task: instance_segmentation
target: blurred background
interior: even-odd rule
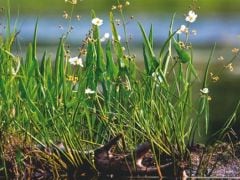
[[[201,8],[197,11],[198,17],[197,22],[192,24],[192,29],[196,29],[198,35],[191,40],[199,46],[202,45],[206,48],[206,44],[211,46],[215,41],[219,46],[238,45],[239,43],[239,26],[240,20],[238,16],[240,12],[240,0],[199,0],[197,1],[196,6]],[[39,43],[56,43],[56,38],[64,32],[63,28],[69,25],[69,22],[62,18],[64,11],[70,15],[72,9],[71,5],[63,0],[43,0],[39,1],[29,0],[10,0],[11,11],[11,15],[18,18],[18,26],[21,32],[21,36],[24,41],[29,40],[36,19],[39,18]],[[171,17],[176,12],[175,26],[178,28],[180,24],[184,24],[184,14],[186,15],[192,3],[192,0],[129,0],[130,4],[124,11],[127,22],[129,19],[128,28],[129,34],[134,33],[134,41],[140,41],[140,33],[136,29],[134,21],[129,20],[131,16],[134,16],[135,20],[142,22],[148,28],[150,24],[154,25],[156,31],[156,40],[162,40],[166,37]],[[105,20],[108,20],[108,14],[112,6],[117,4],[117,0],[78,0],[78,4],[74,8],[73,18],[71,24],[75,28],[72,32],[71,43],[79,43],[76,37],[80,37],[86,33],[90,26],[91,12],[92,8],[98,16]],[[7,8],[7,0],[0,0],[0,7]],[[107,31],[108,27],[106,22],[102,28],[102,32]],[[77,21],[76,16],[80,16],[81,21]]]
[[[10,0],[12,27],[15,23],[19,32],[14,51],[19,54],[24,56],[25,48],[32,39],[35,24],[37,17],[39,26],[38,33],[38,45],[40,54],[46,49],[54,58],[54,54],[59,38],[71,28],[71,32],[68,38],[69,47],[73,56],[77,55],[80,46],[91,25],[91,9],[95,11],[98,17],[104,20],[104,24],[101,27],[101,35],[111,30],[108,21],[108,15],[113,5],[117,4],[117,0],[78,0],[78,4],[74,7],[71,21],[64,19],[63,14],[71,15],[72,7],[69,3],[65,3],[64,0]],[[198,15],[197,21],[191,24],[190,29],[197,31],[196,35],[190,35],[190,41],[192,42],[194,50],[194,59],[200,75],[206,64],[211,49],[216,42],[217,48],[214,55],[211,71],[214,73],[223,68],[226,64],[233,56],[231,49],[240,47],[240,0],[198,0],[195,4],[196,11]],[[141,22],[147,31],[152,23],[154,30],[154,37],[157,51],[168,35],[169,26],[172,15],[176,13],[174,25],[174,29],[179,28],[181,24],[185,24],[185,16],[191,8],[193,0],[129,0],[130,6],[123,9],[127,24],[127,32],[130,43],[131,50],[135,53],[140,64],[142,63],[141,44],[142,39],[140,31],[137,25],[137,21]],[[227,69],[222,73],[218,82],[209,84],[211,103],[210,115],[214,122],[210,128],[218,129],[221,125],[231,114],[240,96],[240,62],[239,58],[233,62],[233,72]],[[4,26],[5,18],[1,12],[0,17],[0,33],[4,35]],[[0,0],[0,8],[7,9],[7,0]],[[119,32],[123,39],[123,31],[122,26],[119,26]],[[235,126],[237,131],[240,120],[238,120]],[[221,56],[225,59],[221,61],[219,59]],[[116,10],[116,18],[120,18],[119,17]]]

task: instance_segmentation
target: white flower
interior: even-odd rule
[[[219,61],[223,61],[225,59],[223,58],[225,57],[221,56],[217,58]]]
[[[125,67],[125,63],[121,61],[120,63],[120,67],[124,68]]]
[[[92,24],[96,25],[97,26],[101,26],[103,24],[103,20],[99,18],[95,17],[97,18],[92,19]]]
[[[85,94],[94,94],[96,92],[94,91],[89,88],[88,88],[86,89],[85,90]]]
[[[129,0],[128,2],[127,0],[125,3],[126,6],[129,6],[130,4]]]
[[[197,30],[192,30],[192,33],[195,37],[197,34]]]
[[[99,40],[102,42],[107,41],[105,40],[109,39],[110,35],[109,33],[105,33],[104,36]]]
[[[120,41],[121,40],[121,36],[119,34],[118,36],[118,40]],[[112,34],[112,39],[114,42],[114,36]]]
[[[197,16],[197,14],[195,14],[195,12],[191,10],[188,12],[188,15],[185,19],[186,21],[192,23],[196,20]]]
[[[114,4],[111,9],[114,10],[117,8]]]
[[[120,25],[121,21],[120,19],[115,19],[115,22],[118,24],[116,25]]]
[[[204,94],[208,94],[209,93],[209,89],[207,88],[202,88],[204,89],[200,89],[200,92]]]
[[[161,82],[162,84],[163,80],[159,74],[158,72],[154,72],[153,71],[152,76],[154,80],[155,81],[159,81],[160,84]]]
[[[82,58],[80,58],[76,56],[77,57],[74,57],[69,59],[69,63],[73,65],[78,65],[82,67],[83,67],[83,63]]]
[[[188,33],[188,29],[185,25],[181,25],[180,29],[176,32],[177,34],[186,33],[187,34]]]
[[[232,51],[232,53],[237,54],[239,51],[239,49],[237,48],[233,48]]]
[[[104,38],[109,39],[110,35],[109,33],[105,33],[104,36]]]

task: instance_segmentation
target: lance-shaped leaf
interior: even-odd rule
[[[174,47],[179,57],[181,63],[186,63],[191,61],[191,57],[189,53],[184,49],[182,48],[178,42],[174,40]]]

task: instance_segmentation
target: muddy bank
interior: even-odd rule
[[[83,155],[79,151],[66,149],[61,143],[55,147],[42,147],[21,142],[19,139],[13,138],[9,138],[8,143],[4,145],[4,152],[0,163],[6,165],[6,170],[1,169],[0,173],[0,177],[4,177],[6,172],[7,172],[9,178],[20,178],[43,179],[62,177],[77,178],[86,178],[101,179],[104,177],[112,178],[113,177],[146,177],[151,178],[160,176],[165,177],[183,176],[196,177],[202,176],[209,177],[240,177],[240,142],[232,144],[226,143],[220,143],[210,147],[205,147],[202,145],[195,145],[188,148],[189,153],[185,160],[175,160],[169,156],[159,152],[152,153],[151,145],[147,142],[139,145],[133,150],[129,152],[125,149],[119,148],[118,143],[122,137],[120,135],[113,138],[103,146],[92,151],[87,152]],[[70,157],[69,152],[75,159]]]

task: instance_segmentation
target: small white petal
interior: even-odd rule
[[[97,18],[92,19],[92,24],[96,25],[97,26],[101,26],[103,24],[103,20],[99,18],[95,17]]]
[[[128,2],[127,0],[125,3],[126,6],[129,6],[130,4],[129,0]]]
[[[188,12],[188,15],[185,19],[186,21],[192,23],[196,20],[197,16],[197,14],[195,14],[195,12],[191,10],[191,11]]]
[[[89,88],[88,88],[86,89],[85,90],[85,94],[94,94],[96,92],[94,91]]]
[[[220,61],[224,60],[224,57],[222,56],[218,57],[217,59]]]
[[[118,40],[120,41],[121,40],[121,36],[119,34],[118,36]],[[114,40],[114,36],[112,34],[112,40]]]
[[[175,33],[179,34],[183,33],[182,32],[180,29]]]
[[[192,30],[192,33],[195,37],[197,35],[197,31],[196,30]]]
[[[181,25],[180,29],[177,31],[177,34],[186,33],[188,33],[188,29],[185,25]]]
[[[73,65],[78,65],[82,67],[83,67],[83,65],[82,58],[80,58],[76,56],[77,57],[74,57],[69,59],[69,63]]]
[[[120,65],[122,68],[125,67],[125,63],[124,62],[120,62]]]
[[[154,72],[153,71],[152,76],[154,80],[154,81],[158,81],[160,83],[164,82],[163,81],[162,77],[160,76],[158,72]]]
[[[105,42],[106,40],[106,38],[102,37],[100,40],[100,42]]]
[[[208,94],[209,93],[209,89],[207,88],[202,88],[204,89],[200,89],[200,92],[204,94]]]
[[[109,33],[105,33],[104,36],[104,38],[109,39],[110,35]]]
[[[109,39],[110,35],[109,33],[105,33],[104,36],[99,40],[102,42],[107,41],[105,40]]]

